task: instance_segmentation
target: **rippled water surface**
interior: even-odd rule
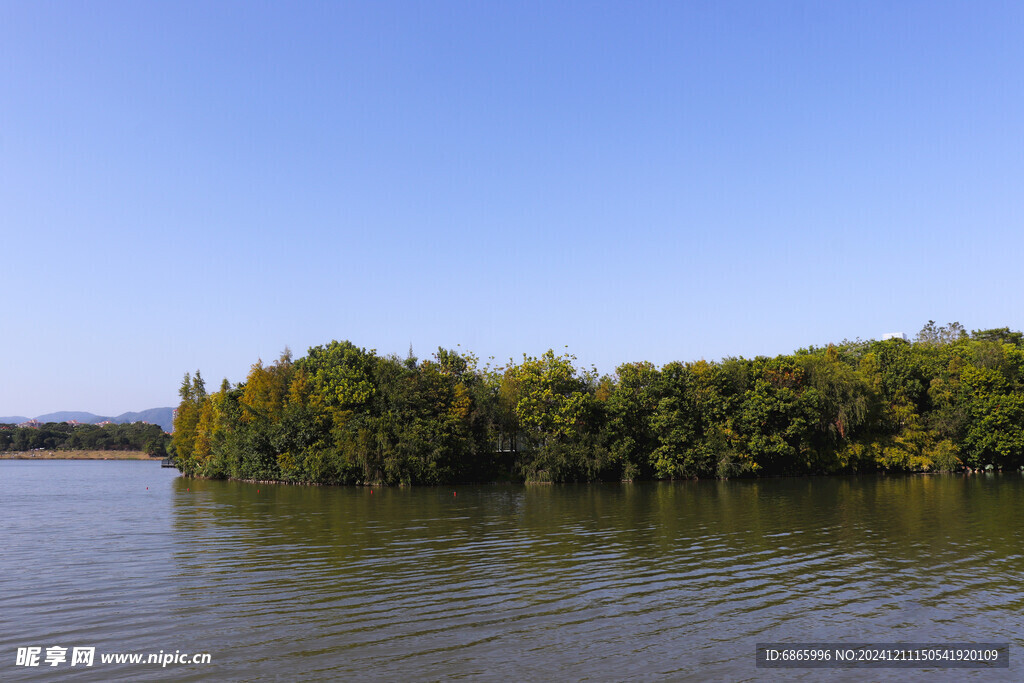
[[[1024,479],[1016,475],[864,477],[573,486],[493,486],[409,489],[297,487],[183,479],[151,462],[0,461],[0,679],[155,680],[499,679],[604,680],[847,680],[930,679],[1019,680],[1024,672],[1013,659],[1024,642],[1024,537],[1018,517],[1024,508]],[[1011,642],[1010,670],[778,671],[755,669],[755,642]],[[17,647],[95,646],[97,653],[209,652],[209,665],[96,664],[92,667],[16,667]]]

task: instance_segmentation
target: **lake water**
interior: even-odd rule
[[[854,477],[565,486],[490,486],[402,489],[302,487],[184,479],[152,462],[0,461],[0,680],[320,680],[339,679],[626,680],[1020,680],[1024,672],[1014,659],[1024,641],[1024,531],[1024,478],[1017,475]],[[755,668],[755,643],[762,642],[1010,642],[1011,668],[999,670],[768,670]],[[210,653],[210,664],[101,664],[101,653],[162,653]],[[40,646],[40,667],[17,666],[17,649]],[[73,647],[95,647],[94,666],[70,666]],[[47,647],[66,647],[68,662],[46,665]]]

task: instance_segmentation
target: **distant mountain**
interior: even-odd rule
[[[139,412],[127,412],[115,417],[99,416],[88,412],[78,411],[61,411],[38,416],[35,419],[42,423],[51,422],[64,422],[76,419],[79,423],[93,424],[109,420],[115,423],[127,423],[141,421],[161,426],[166,431],[170,433],[173,429],[173,409],[169,407],[151,409]],[[0,424],[16,424],[28,421],[29,418],[21,416],[14,416],[10,417],[0,417]]]
[[[34,418],[41,423],[54,422],[65,422],[71,420],[76,420],[82,423],[97,423],[105,420],[109,420],[110,418],[96,415],[88,412],[76,411],[63,411],[46,414]]]
[[[167,407],[162,408],[155,408],[138,412],[126,412],[110,420],[116,423],[125,423],[141,421],[159,425],[167,432],[173,431],[173,408]]]

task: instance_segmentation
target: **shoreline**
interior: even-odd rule
[[[143,451],[109,451],[87,450],[56,450],[40,449],[42,450],[24,451],[0,452],[0,460],[136,460],[161,461],[160,457],[151,457]]]
[[[390,484],[361,482],[357,483],[334,483],[307,481],[221,477],[179,473],[180,478],[210,481],[220,481],[267,485],[298,486],[341,488],[400,489],[432,489],[465,486],[480,486],[484,487],[509,485],[526,487],[543,486],[586,486],[608,484],[639,484],[673,482],[771,481],[776,480],[839,479],[849,477],[901,478],[943,476],[971,477],[981,475],[1003,475],[1018,474],[1015,470],[986,470],[966,468],[959,470],[904,471],[890,471],[882,470],[870,471],[803,474],[776,474],[765,476],[745,476],[721,478],[703,478],[695,477],[685,478],[558,482],[544,481],[479,481],[449,482],[438,484]]]

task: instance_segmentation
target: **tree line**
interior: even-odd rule
[[[20,427],[13,425],[0,425],[0,452],[8,451],[17,452],[39,449],[58,450],[141,451],[155,457],[166,457],[171,439],[159,425],[140,423],[97,425],[74,425],[66,423],[45,423],[36,427]]]
[[[910,472],[1020,468],[1024,460],[1024,344],[1021,333],[1004,328],[968,332],[956,322],[941,327],[930,321],[911,343],[901,339],[844,342],[773,357],[728,358],[718,362],[625,363],[612,376],[579,367],[574,356],[550,351],[496,368],[480,367],[474,354],[439,348],[431,360],[382,356],[344,341],[314,347],[296,361],[287,349],[274,364],[255,363],[244,382],[234,386],[225,379],[217,392],[209,393],[199,372],[184,375],[172,444],[179,469],[186,475],[311,483],[393,485],[499,481],[566,482],[810,474],[881,471]]]

